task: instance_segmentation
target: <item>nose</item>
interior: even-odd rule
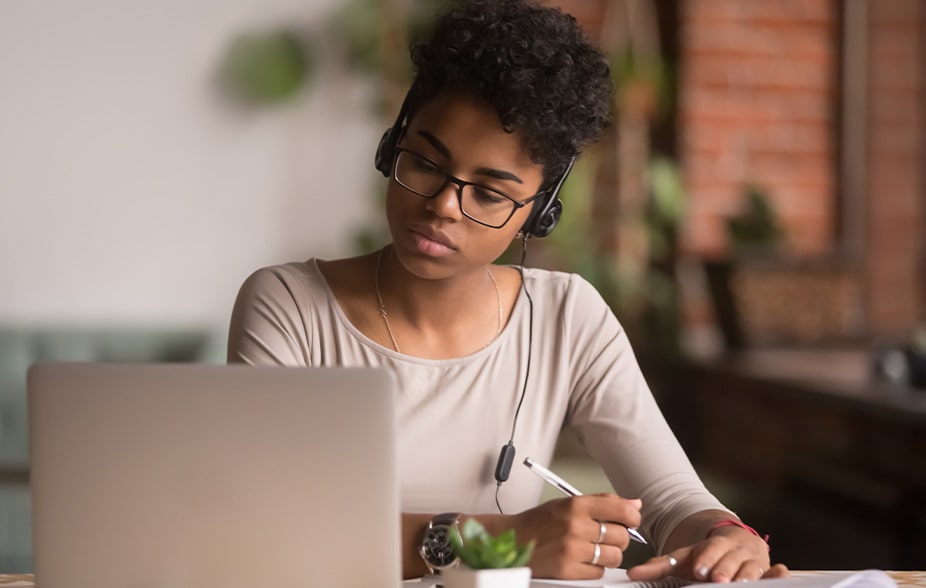
[[[461,220],[463,216],[460,203],[460,192],[461,188],[453,182],[448,180],[442,188],[433,196],[426,200],[426,209],[440,217],[455,220]]]

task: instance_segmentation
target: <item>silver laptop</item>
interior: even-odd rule
[[[47,588],[108,588],[363,587],[392,588],[400,585],[400,523],[396,455],[395,382],[387,371],[361,368],[282,368],[180,364],[48,364],[33,365],[28,374],[31,475],[33,506],[33,550],[37,585]]]

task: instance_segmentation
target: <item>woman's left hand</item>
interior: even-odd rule
[[[790,575],[789,569],[781,563],[771,567],[768,545],[760,538],[743,529],[731,526],[716,529],[705,539],[690,546],[679,548],[629,569],[627,574],[631,580],[653,580],[668,576],[678,576],[701,582],[723,582],[753,580],[763,578],[786,577]]]

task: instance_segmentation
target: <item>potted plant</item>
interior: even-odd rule
[[[460,566],[446,569],[442,572],[443,588],[529,588],[532,570],[526,565],[534,549],[534,541],[521,546],[517,544],[514,530],[508,530],[496,536],[490,535],[483,526],[473,518],[469,518],[462,524],[462,531],[455,528],[451,529],[450,538],[453,549],[462,562]]]
[[[726,219],[726,229],[729,245],[729,252],[722,258],[704,260],[704,268],[716,315],[717,322],[728,350],[739,350],[747,347],[756,334],[750,331],[745,315],[749,314],[749,309],[761,303],[744,296],[742,283],[748,280],[746,269],[774,268],[776,263],[780,261],[780,249],[784,235],[784,231],[770,195],[765,189],[751,183],[743,186],[743,202],[741,211],[736,215]],[[746,288],[750,293],[757,288]]]

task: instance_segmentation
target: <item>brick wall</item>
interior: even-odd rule
[[[831,0],[783,0],[752,2],[737,0],[687,0],[681,6],[681,72],[679,112],[680,152],[691,206],[682,244],[689,252],[712,255],[726,250],[723,219],[737,212],[741,204],[743,182],[754,182],[767,189],[786,226],[788,248],[799,255],[821,254],[831,249],[834,233],[834,137],[837,59],[836,42],[838,14]]]
[[[926,321],[926,286],[923,281],[923,261],[926,248],[926,114],[926,5],[920,0],[891,0],[891,2],[868,2],[869,36],[868,43],[869,71],[867,221],[865,273],[864,278],[867,291],[867,321],[872,332],[903,337],[918,319]]]
[[[689,212],[681,237],[682,253],[707,256],[722,254],[727,247],[724,219],[740,209],[744,181],[765,186],[785,225],[787,250],[797,258],[817,259],[844,255],[842,267],[858,268],[857,286],[863,293],[860,330],[872,336],[905,336],[917,322],[926,322],[926,2],[911,0],[868,2],[861,0],[684,0],[673,6],[678,19],[671,32],[663,30],[663,39],[676,35],[679,65],[678,102],[674,133],[688,193]],[[862,133],[846,131],[839,114],[851,85],[842,86],[843,59],[848,57],[867,80],[862,101],[864,111],[848,111],[841,116],[865,119],[851,124]],[[600,28],[605,0],[554,0],[596,36]],[[843,10],[864,6],[866,50],[841,45],[858,39],[842,40]],[[861,161],[863,183],[851,186],[846,184],[844,161]],[[709,314],[705,300],[695,301],[686,314],[699,325]],[[599,191],[614,192],[613,177],[610,184],[599,180]],[[857,159],[841,159],[848,153],[859,153],[855,145],[864,146]],[[657,0],[656,9],[665,12],[665,3]]]

